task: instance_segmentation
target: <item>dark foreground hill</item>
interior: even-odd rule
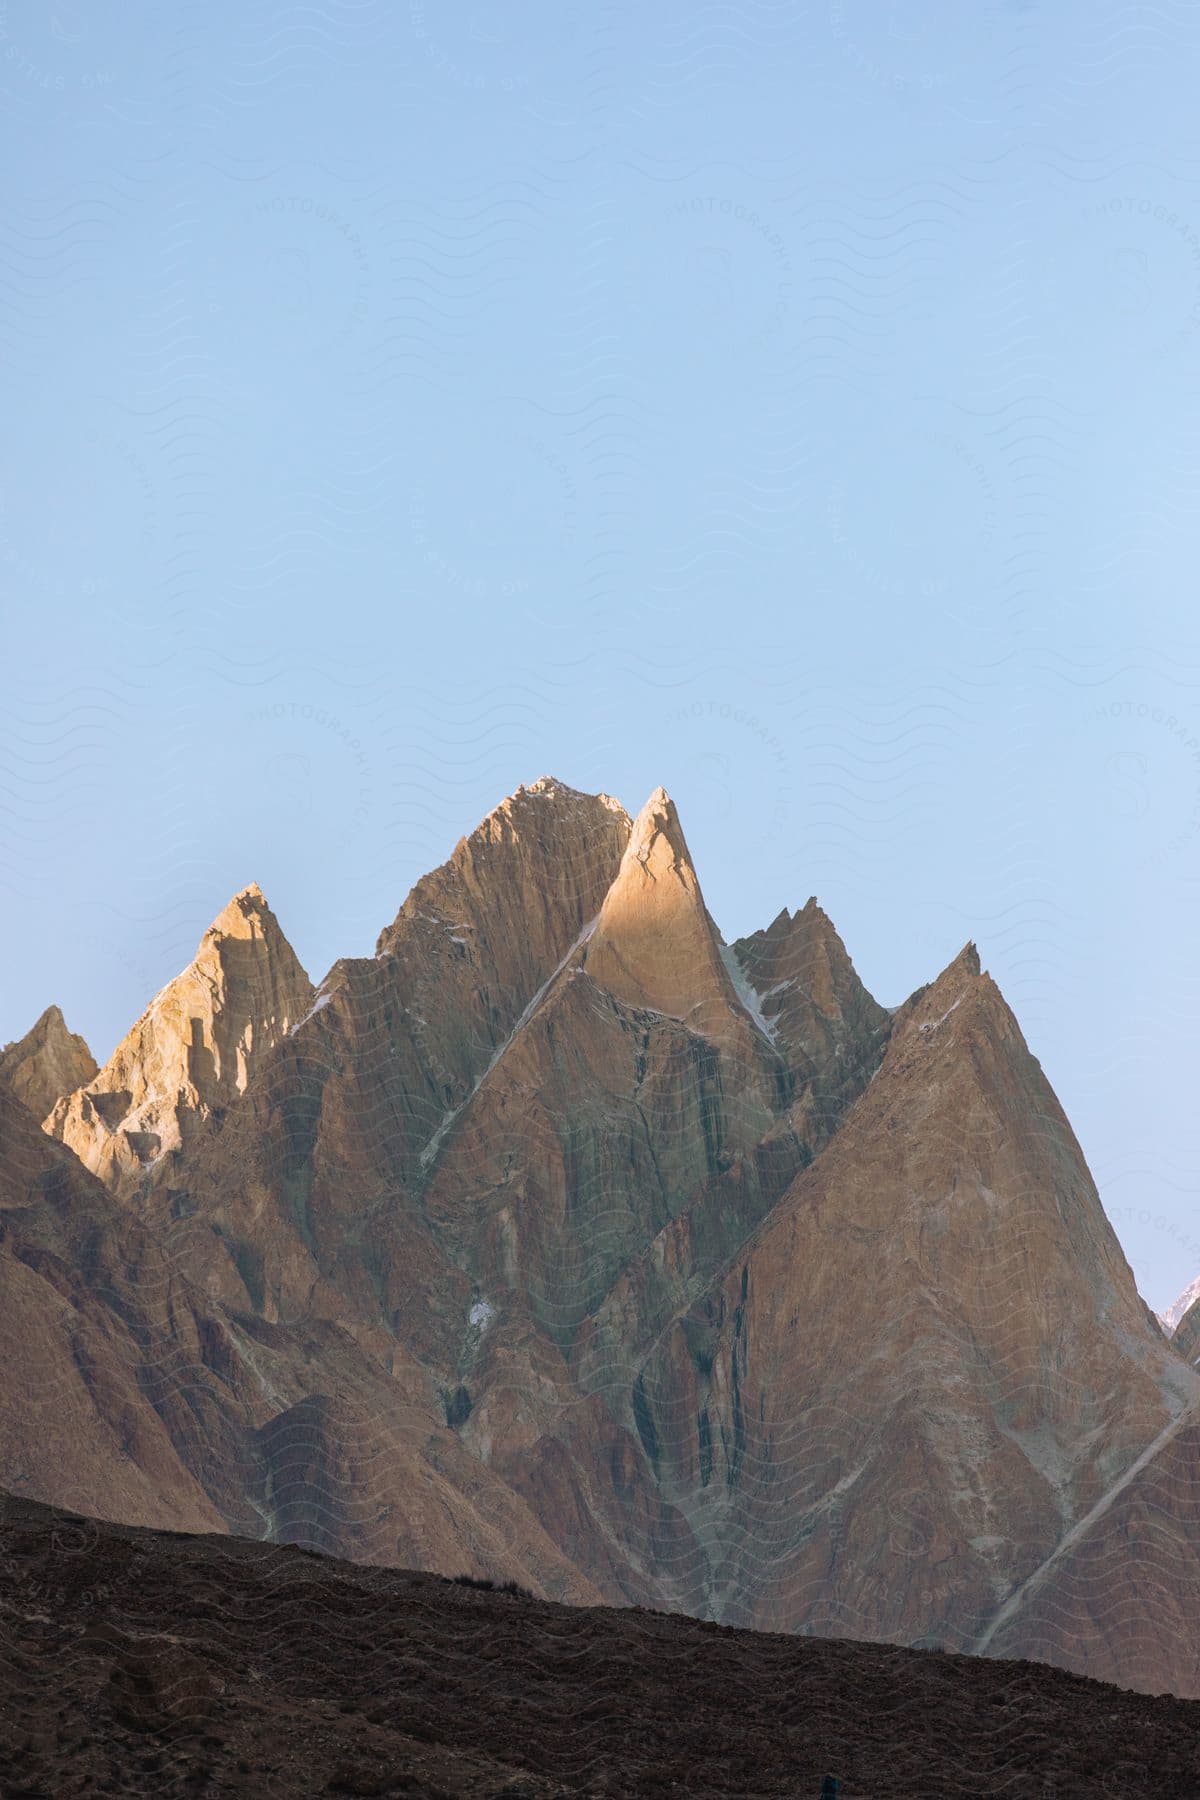
[[[342,1563],[294,1548],[101,1524],[18,1499],[0,1501],[0,1790],[6,1799],[76,1795],[415,1795],[536,1797],[558,1795],[818,1796],[824,1774],[838,1775],[844,1800],[948,1796],[1153,1796],[1158,1800],[1200,1795],[1200,1703],[1131,1693],[1042,1665],[739,1630],[639,1609],[571,1608],[446,1578]]]
[[[370,956],[340,960],[314,989],[258,887],[242,888],[204,934],[192,964],[157,993],[101,1069],[52,1008],[0,1064],[0,1490],[145,1527],[268,1538],[371,1565],[509,1580],[563,1604],[643,1605],[734,1626],[1039,1660],[1146,1692],[1200,1698],[1200,1375],[1145,1307],[1062,1106],[973,944],[897,1008],[876,1003],[816,900],[727,945],[708,911],[676,808],[659,788],[633,820],[617,802],[544,778],[508,797],[410,893]]]

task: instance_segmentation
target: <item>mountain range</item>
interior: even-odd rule
[[[506,798],[407,898],[370,957],[341,959],[314,989],[257,886],[239,892],[101,1068],[53,1005],[0,1060],[0,1488],[124,1524],[272,1539],[370,1563],[517,1582],[549,1600],[653,1606],[735,1626],[1037,1658],[1134,1688],[1200,1694],[1200,1299],[1166,1330],[1141,1299],[1067,1118],[973,944],[896,1009],[874,1001],[816,900],[727,945],[708,912],[675,806],[659,788],[633,820],[617,802],[544,778]]]

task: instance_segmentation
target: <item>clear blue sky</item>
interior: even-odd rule
[[[637,805],[661,780],[677,800],[714,915],[730,937],[817,893],[877,996],[895,1004],[974,936],[1069,1111],[1148,1300],[1160,1306],[1199,1271],[1200,637],[1194,601],[1200,509],[1200,162],[1194,129],[1200,23],[1193,7],[916,0],[485,6],[423,0],[327,0],[323,5],[10,3],[0,6],[2,165],[0,560],[5,599],[0,805],[4,1040],[56,999],[102,1058],[235,888],[259,880],[312,973],[371,946],[415,879],[508,790],[545,772]]]

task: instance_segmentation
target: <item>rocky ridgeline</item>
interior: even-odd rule
[[[1130,1685],[1200,1694],[1200,1379],[1140,1300],[1067,1119],[972,944],[898,1009],[873,1001],[816,900],[729,946],[709,915],[675,807],[660,788],[633,821],[616,802],[544,778],[503,801],[409,896],[370,957],[339,961],[314,992],[257,888],[237,895],[100,1072],[54,1011],[0,1059],[5,1155],[0,1161],[0,1337],[10,1375],[0,1399],[0,1483],[25,1496],[138,1523],[266,1536],[374,1562],[513,1580],[554,1599],[643,1603],[755,1627],[1040,1656]]]

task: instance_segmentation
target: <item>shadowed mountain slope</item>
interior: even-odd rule
[[[512,794],[415,887],[371,957],[339,961],[314,993],[251,889],[218,922],[197,965],[155,1001],[108,1070],[75,1095],[123,1096],[82,1147],[114,1181],[120,1206],[59,1146],[22,1140],[32,1186],[12,1230],[9,1278],[24,1310],[12,1340],[14,1408],[67,1382],[81,1316],[115,1372],[86,1391],[122,1387],[99,1425],[84,1408],[25,1471],[26,1451],[0,1453],[0,1479],[38,1498],[65,1499],[86,1416],[91,1492],[123,1449],[127,1516],[172,1524],[188,1506],[202,1522],[375,1561],[510,1577],[557,1598],[621,1600],[781,1630],[1036,1653],[1144,1686],[1200,1691],[1190,1546],[1200,1535],[1191,1420],[1200,1380],[1141,1303],[1068,1122],[974,946],[895,1010],[873,1001],[816,901],[727,947],[708,913],[676,808],[659,788],[633,822],[615,801],[545,778]],[[47,1215],[44,1190],[67,1181],[80,1200]],[[1164,1610],[1164,1571],[1174,1572],[1180,1600]],[[146,1160],[130,1119],[157,1139]],[[36,1261],[54,1253],[57,1288]]]
[[[0,1050],[0,1080],[41,1122],[61,1097],[89,1081],[98,1073],[97,1066],[84,1039],[69,1032],[59,1006],[50,1005],[24,1036]]]

